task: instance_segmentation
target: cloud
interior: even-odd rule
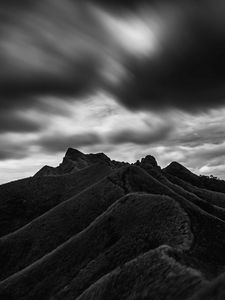
[[[24,98],[36,95],[66,95],[85,93],[91,89],[93,82],[95,82],[98,70],[97,65],[101,63],[99,59],[96,46],[98,38],[96,32],[101,31],[98,27],[97,23],[89,12],[85,5],[79,5],[67,0],[62,4],[61,1],[53,1],[50,0],[36,4],[31,7],[18,7],[13,10],[9,9],[5,12],[7,19],[2,29],[0,42],[2,67],[1,77],[0,92],[1,97],[7,102],[14,101],[16,96],[18,102],[22,102]]]
[[[193,159],[197,159],[198,161],[198,163],[207,164],[211,161],[212,162],[215,158],[216,160],[222,157],[225,157],[225,143],[221,143],[223,144],[215,145],[207,144],[202,146],[197,149],[193,151],[191,149],[190,153]],[[194,153],[194,155],[192,154],[191,153]],[[194,156],[196,157],[193,157]]]
[[[36,132],[40,131],[43,127],[43,124],[35,120],[30,119],[28,116],[21,115],[14,111],[13,112],[5,111],[4,110],[0,112],[0,134],[3,133],[12,132],[25,133]]]
[[[123,9],[128,10],[126,9],[132,10],[136,9],[141,5],[148,5],[146,4],[157,2],[154,0],[132,0],[126,1],[128,0],[115,1],[111,0],[107,1],[101,0],[92,0],[92,2],[93,2],[104,7],[108,9],[120,10]]]
[[[218,109],[203,114],[193,115],[182,113],[177,112],[176,114],[172,114],[171,117],[172,119],[176,119],[176,132],[171,136],[170,141],[167,141],[167,145],[179,145],[185,147],[193,148],[197,148],[205,144],[217,145],[221,144],[225,141],[224,128],[225,116],[224,118],[225,109]]]
[[[56,133],[55,135],[48,136],[44,136],[37,140],[37,146],[41,147],[42,151],[45,152],[55,153],[60,152],[65,152],[65,150],[69,147],[78,148],[86,146],[91,146],[102,143],[101,138],[97,133],[91,132],[84,132],[82,133],[70,135],[66,135],[66,133],[62,135]]]
[[[11,159],[21,159],[27,157],[27,153],[23,151],[25,149],[19,148],[19,149],[14,147],[13,149],[7,149],[5,150],[1,149],[0,152],[0,160],[3,161]]]
[[[1,16],[0,51],[1,72],[0,77],[0,114],[4,117],[0,123],[0,131],[38,131],[38,125],[25,117],[17,117],[21,110],[25,111],[32,110],[59,114],[53,105],[49,106],[47,101],[42,100],[47,97],[57,95],[61,102],[61,113],[63,113],[63,103],[70,102],[94,91],[98,85],[104,50],[104,35],[88,4],[81,4],[68,0],[63,2],[56,0],[48,0],[34,4],[30,1],[22,1],[18,5],[18,1],[3,1],[0,5]],[[7,115],[8,121],[4,115]]]
[[[1,147],[0,150],[0,161],[7,161],[13,159],[19,160],[28,156],[29,156],[30,152],[29,149],[25,143],[18,143],[18,141],[16,140],[14,140],[10,137],[6,137],[4,136],[0,138]]]
[[[185,133],[171,140],[172,143],[177,145],[178,144],[183,146],[192,147],[198,147],[204,144],[220,144],[225,141],[224,130],[221,126],[221,124],[217,124],[217,126],[211,126],[209,125],[204,128],[196,128],[196,130],[192,130],[185,134]]]
[[[225,6],[222,0],[218,0],[216,4],[212,0],[200,1],[142,1],[121,1],[119,6],[111,1],[90,1],[83,3],[67,0],[63,2],[58,0],[49,0],[31,5],[31,1],[25,0],[20,3],[12,0],[1,2],[2,26],[0,35],[1,63],[0,88],[0,110],[4,108],[12,111],[22,107],[43,108],[40,98],[48,96],[56,96],[61,97],[63,102],[73,99],[83,99],[82,95],[89,95],[100,89],[108,90],[122,105],[133,110],[164,110],[176,108],[186,111],[197,112],[224,105],[225,101],[224,81],[225,75],[224,55],[225,51]],[[120,9],[111,10],[112,6]]]
[[[108,136],[108,140],[113,144],[118,144],[131,143],[139,145],[147,145],[166,140],[171,132],[172,132],[172,127],[165,124],[164,123],[161,127],[150,130],[150,128],[145,129],[144,131],[140,130],[129,129],[129,128],[125,129],[112,133]]]
[[[225,53],[225,22],[222,18],[225,14],[225,6],[223,2],[219,1],[216,5],[211,1],[200,2],[196,5],[191,1],[185,4],[167,5],[159,6],[155,14],[158,20],[158,32],[156,32],[157,44],[158,50],[144,59],[134,60],[132,57],[127,59],[125,66],[128,76],[122,80],[121,85],[113,91],[117,95],[117,99],[124,105],[134,110],[140,109],[150,109],[161,110],[177,108],[184,111],[197,112],[220,106],[225,104],[225,90],[224,86],[225,74],[225,63],[223,58]]]
[[[224,105],[224,86],[225,68],[224,64],[225,42],[225,23],[224,19],[225,7],[223,1],[214,2],[209,0],[196,3],[192,1],[143,1],[132,7],[137,1],[128,4],[124,1],[123,9],[115,11],[107,10],[107,4],[100,8],[89,2],[82,4],[68,0],[64,2],[49,0],[30,6],[30,1],[24,1],[22,6],[17,5],[13,0],[9,6],[4,1],[2,5],[3,23],[0,40],[2,70],[1,75],[0,94],[2,106],[30,105],[35,100],[29,100],[35,95],[76,95],[90,93],[100,88],[109,89],[122,104],[132,109],[166,109],[175,107],[182,110],[193,111]],[[120,85],[110,87],[106,74],[112,77],[114,72],[122,72]],[[146,49],[144,57],[134,57],[134,52],[139,50],[137,43]],[[120,30],[121,35],[115,35],[114,31]]]

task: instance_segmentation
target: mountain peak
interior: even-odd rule
[[[152,165],[152,167],[157,167],[158,165],[156,160],[155,157],[151,156],[152,155],[147,155],[146,157],[141,159],[141,164],[145,164]]]
[[[174,161],[170,163],[164,170],[170,173],[171,171],[173,172],[177,171],[190,174],[194,174],[193,173],[181,164],[175,161]]]
[[[94,164],[106,164],[113,169],[119,167],[123,165],[123,163],[112,161],[111,160],[108,156],[103,153],[94,153],[86,154],[76,149],[69,147],[66,152],[62,162],[59,166],[55,168],[47,166],[44,167],[35,174],[35,176],[43,176],[60,175],[73,173],[77,171],[85,168],[90,166]]]
[[[65,157],[66,157],[73,160],[84,156],[86,155],[80,151],[76,149],[71,148],[69,147],[66,152]]]
[[[199,176],[193,173],[188,169],[179,163],[174,161],[167,166],[167,167],[163,169],[164,172],[173,176],[179,177],[180,179],[184,180],[193,184],[199,184]]]

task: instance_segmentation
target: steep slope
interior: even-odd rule
[[[210,205],[206,206],[205,202],[194,195],[185,191],[181,188],[168,182],[162,175],[164,185],[154,178],[139,167],[133,166],[122,168],[112,174],[98,183],[85,190],[76,196],[60,204],[53,209],[17,231],[0,239],[1,274],[1,278],[5,278],[11,274],[25,267],[41,257],[65,241],[73,235],[84,229],[89,224],[115,201],[120,197],[131,192],[143,192],[168,195],[183,205],[187,206],[187,200],[198,205],[198,206],[220,218],[225,220],[225,211],[216,207]]]
[[[121,168],[96,184],[86,189],[82,192],[66,201],[65,201],[27,225],[12,233],[0,239],[0,251],[1,273],[0,278],[4,278],[26,266],[42,256],[56,247],[74,234],[82,230],[99,215],[105,211],[112,203],[125,194],[132,192],[146,192],[171,196],[175,198],[180,199],[179,195],[177,195],[171,190],[156,180],[140,168],[135,166],[130,166]]]
[[[200,198],[207,201],[209,203],[213,205],[215,205],[225,209],[225,194],[220,192],[213,191],[203,188],[199,188],[175,176],[171,175],[167,173],[164,173],[167,179],[171,182],[181,187],[187,191],[194,194]]]
[[[177,162],[173,161],[175,162],[171,162],[165,169],[164,167],[164,172],[165,172],[172,175],[179,177],[179,178],[198,186],[200,184],[199,180],[199,176],[193,173],[182,165]]]
[[[110,300],[119,299],[124,300],[128,299],[137,300],[143,299],[147,300],[182,299],[186,299],[204,285],[205,282],[200,273],[195,270],[182,265],[174,259],[176,252],[171,248],[167,246],[163,246],[153,250],[152,250],[125,264],[122,268],[120,266],[112,272],[103,277],[83,293],[77,300],[87,300],[91,299],[96,300],[105,299]],[[167,278],[167,282],[165,286],[165,278]]]
[[[27,299],[47,299],[62,288],[82,270],[94,259],[98,259],[99,261],[97,270],[90,270],[83,282],[87,285],[92,283],[93,278],[99,277],[106,272],[148,250],[153,249],[163,244],[167,244],[173,246],[178,249],[189,249],[192,242],[192,234],[190,229],[188,216],[175,201],[167,197],[142,194],[132,194],[122,198],[116,202],[104,213],[85,229],[52,252],[22,271],[17,273],[5,280],[0,285],[0,296],[4,295],[10,298],[21,299],[26,296]],[[158,219],[154,218],[157,213]]]
[[[92,184],[94,184],[112,171],[110,167],[103,163],[98,163],[90,166],[75,173],[69,175],[57,176],[32,177],[9,183],[0,186],[0,236],[7,234],[21,227],[28,223],[33,219],[44,213],[56,205],[72,196],[77,194]]]
[[[21,269],[38,259],[47,253],[53,250],[72,236],[82,230],[92,222],[97,217],[102,213],[114,202],[125,194],[122,188],[112,182],[110,176],[93,185],[83,191],[77,195],[65,201],[25,226],[14,232],[0,239],[0,260],[1,270],[0,279],[4,278]]]
[[[194,188],[189,188],[190,184],[183,181],[180,182],[180,179],[176,180],[177,177],[173,176],[169,174],[164,171],[161,171],[161,168],[156,165],[148,164],[145,163],[145,160],[142,160],[144,163],[139,164],[141,168],[143,168],[151,177],[156,179],[165,187],[167,187],[167,195],[172,195],[176,199],[180,200],[180,198],[184,198],[188,200],[207,212],[214,215],[220,219],[225,220],[225,209],[223,208],[224,204],[223,200],[224,198],[224,194],[216,192],[216,194],[210,191],[207,194],[207,190],[203,189],[196,188],[195,186],[191,186]]]
[[[144,287],[146,291],[145,299],[164,299],[166,292],[168,299],[185,299],[184,294],[194,293],[196,285],[198,287],[199,281],[204,282],[208,279],[215,276],[224,269],[225,261],[223,254],[225,243],[223,239],[225,223],[217,219],[194,206],[187,203],[186,207],[192,228],[192,236],[193,238],[191,248],[182,249],[174,251],[170,251],[174,261],[171,265],[179,265],[175,272],[169,263],[165,269],[164,263],[158,261],[159,258],[152,260],[143,262],[140,276],[134,268],[133,273],[129,271],[125,271],[126,278],[120,286],[117,280],[115,286],[113,282],[107,284],[107,291],[113,294],[103,294],[107,297],[102,296],[102,290],[98,290],[97,295],[101,295],[103,298],[95,296],[95,292],[91,289],[91,295],[93,293],[93,299],[113,299],[114,295],[118,299],[125,299],[122,292],[123,288],[127,289],[126,282],[128,282],[128,295],[130,291],[129,281],[137,281],[141,278],[144,285],[141,286],[141,291]],[[124,261],[119,261],[118,256],[121,250],[112,253],[109,249],[106,254],[104,253],[98,258],[89,263],[87,267],[82,269],[69,285],[67,285],[52,299],[75,299],[75,296],[81,292],[84,288],[89,286],[84,284],[90,277],[89,282],[93,282],[94,287],[97,278],[95,274],[99,272],[101,264],[104,270],[109,262],[119,262],[119,270],[127,270],[124,266]],[[154,239],[151,249],[157,249],[159,244],[163,245],[165,242],[159,237],[162,233],[158,232]],[[154,214],[154,219],[157,214],[157,222],[162,224],[165,217],[168,227],[170,223],[167,220],[168,209],[165,209],[166,214],[161,220],[161,215],[157,213]],[[155,272],[149,278],[151,284],[149,287],[149,282],[143,274],[147,273],[149,277],[149,264]],[[141,245],[141,240],[134,234],[135,243],[131,246],[133,250],[135,244]],[[123,248],[125,257],[131,251],[120,245],[119,249]],[[211,245],[206,245],[207,241],[206,236],[210,237]],[[177,290],[177,281],[180,280],[184,283],[180,285]],[[212,256],[212,252],[218,253],[218,256]],[[192,278],[191,273],[196,281],[192,283]],[[180,298],[173,298],[176,293]],[[154,232],[155,224],[150,230]],[[172,274],[166,279],[167,273]],[[170,286],[168,286],[168,280],[171,280]],[[190,267],[195,269],[190,272]],[[145,247],[143,252],[148,251]],[[216,237],[212,241],[212,236]],[[152,285],[156,285],[154,290]],[[90,292],[88,291],[88,296],[90,296]],[[162,277],[158,277],[159,273]],[[188,292],[188,287],[191,290]],[[167,235],[167,228],[165,232]],[[139,251],[136,256],[140,253]]]
[[[189,170],[180,164],[176,162],[172,162],[170,165],[163,169],[163,171],[169,174],[177,177],[195,186],[202,188],[205,188],[214,191],[225,193],[225,182],[224,180],[220,180],[214,177],[203,176],[199,176],[193,173]]]

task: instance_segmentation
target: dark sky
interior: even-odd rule
[[[225,1],[221,0],[121,1],[117,4],[113,1],[103,1],[47,0],[39,1],[23,0],[2,0],[0,4],[0,146],[0,183],[31,175],[45,164],[57,165],[68,147],[74,147],[86,152],[104,152],[115,159],[133,161],[149,154],[155,155],[162,166],[176,159],[197,173],[214,175],[225,178],[225,137],[224,133],[225,115]]]

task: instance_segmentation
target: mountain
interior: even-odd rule
[[[177,162],[173,162],[163,170],[151,154],[132,164],[112,160],[103,153],[85,154],[75,149],[69,148],[66,153],[61,164],[55,168],[46,165],[32,177],[0,185],[0,299],[6,300],[21,299],[101,300],[178,299],[196,300],[201,299],[224,299],[225,291],[224,279],[225,275],[225,182],[214,177],[198,176]]]
[[[112,168],[116,168],[126,164],[124,163],[123,163],[115,161],[111,161],[109,157],[107,157],[104,153],[90,154],[85,154],[76,149],[68,148],[68,149],[62,162],[58,167],[54,168],[49,166],[45,166],[34,175],[37,177],[46,176],[57,175],[61,175],[70,174],[98,163],[102,163],[106,164]]]

